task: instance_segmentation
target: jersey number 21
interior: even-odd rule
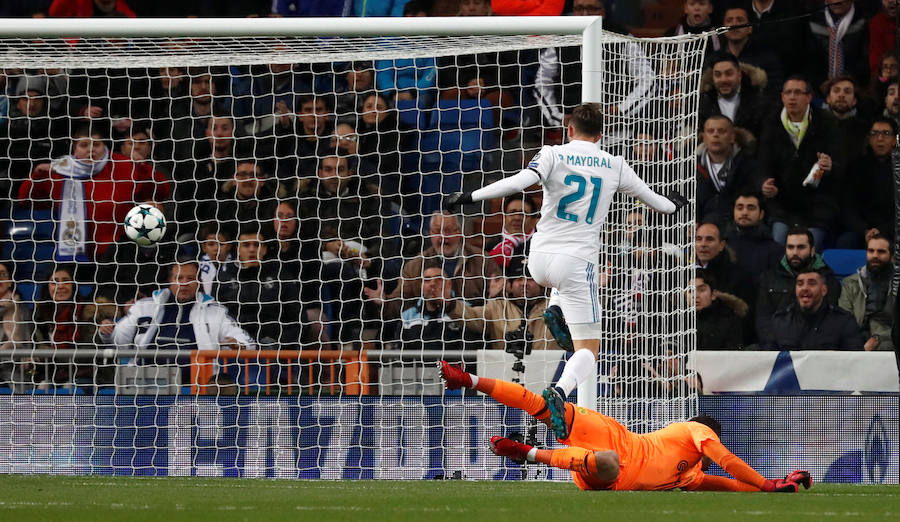
[[[568,205],[574,203],[579,200],[585,195],[587,183],[586,179],[582,176],[575,174],[568,174],[564,179],[564,183],[569,186],[576,185],[576,190],[561,198],[557,210],[557,217],[561,219],[568,220],[577,223],[579,220],[579,216],[565,210]],[[588,224],[592,224],[599,200],[602,186],[602,178],[598,177],[591,177],[590,182],[593,187],[589,208],[584,220]]]

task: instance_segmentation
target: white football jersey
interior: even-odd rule
[[[543,190],[543,200],[540,219],[531,242],[531,250],[550,253],[562,253],[577,257],[593,263],[597,260],[601,246],[601,231],[615,193],[620,192],[640,199],[656,210],[668,213],[674,212],[675,206],[667,199],[653,192],[638,176],[622,157],[612,155],[598,148],[596,144],[587,141],[575,140],[564,145],[544,146],[526,167],[538,174]]]

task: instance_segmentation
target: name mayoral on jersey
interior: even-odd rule
[[[594,156],[566,155],[559,154],[558,156],[559,160],[569,165],[584,167],[599,167],[612,168],[608,159]]]

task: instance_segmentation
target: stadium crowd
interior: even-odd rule
[[[540,193],[511,197],[479,211],[500,216],[501,221],[465,219],[441,210],[439,196],[459,189],[470,172],[494,174],[523,167],[529,158],[505,153],[505,144],[518,143],[519,150],[560,140],[567,111],[580,101],[580,48],[483,53],[446,58],[198,68],[3,70],[0,75],[0,180],[6,226],[0,280],[1,347],[106,347],[118,344],[191,350],[213,345],[267,348],[357,348],[364,340],[403,350],[504,348],[511,333],[520,332],[535,349],[560,349],[542,323],[547,296],[527,275],[527,243],[537,220]],[[699,349],[798,349],[893,350],[891,283],[895,192],[890,159],[900,125],[900,89],[895,41],[897,8],[893,0],[865,1],[683,0],[683,18],[668,34],[698,33],[722,25],[738,27],[709,39],[697,118],[696,282],[682,298],[696,303]],[[358,3],[376,15],[426,16],[453,8],[440,1],[283,1],[226,7],[198,2],[195,11],[151,14],[320,16],[360,14]],[[460,0],[458,15],[604,15],[606,30],[639,33],[640,19],[623,1],[524,2]],[[433,109],[476,109],[483,131],[467,149],[465,131],[452,150],[428,149],[420,123],[403,116]],[[653,294],[652,271],[604,274],[600,282],[618,296],[605,304],[618,324],[609,329],[627,332],[644,294]],[[136,16],[126,0],[56,0],[46,7],[10,2],[1,13],[41,16]],[[120,224],[133,205],[146,202],[162,210],[169,223],[163,240],[145,248],[125,238]],[[58,366],[36,360],[24,363],[33,383],[110,382],[102,367]],[[642,256],[654,239],[642,232],[643,213],[634,211],[608,240],[609,255]],[[671,129],[650,129],[633,136],[634,148],[614,151],[637,163],[671,152],[647,144]],[[865,264],[853,274],[835,274],[822,254],[832,248],[865,250]],[[145,337],[145,312],[168,318],[153,341]],[[605,106],[609,118],[642,110],[638,101]],[[0,382],[13,379],[14,365],[0,355]],[[34,240],[50,221],[49,252]],[[27,242],[9,231],[26,224]],[[202,325],[216,323],[217,339]]]

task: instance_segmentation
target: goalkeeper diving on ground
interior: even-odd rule
[[[540,449],[505,437],[493,436],[490,442],[492,452],[519,462],[535,462],[570,471],[576,485],[583,490],[664,490],[677,489],[705,491],[798,492],[801,486],[808,489],[812,483],[808,471],[798,470],[779,480],[768,480],[726,448],[720,441],[721,427],[715,419],[707,416],[694,417],[687,422],[676,422],[660,430],[645,434],[632,433],[614,419],[590,409],[564,403],[564,415],[568,437],[559,441],[569,447],[561,449]],[[516,383],[476,376],[440,360],[440,373],[448,389],[471,388],[489,395],[500,403],[523,410],[548,426],[550,414],[543,398]],[[715,462],[735,479],[705,474],[710,462]]]
[[[613,156],[597,147],[603,124],[603,115],[598,104],[587,103],[574,107],[567,130],[568,143],[557,146],[543,146],[523,171],[470,193],[457,193],[448,197],[444,205],[450,212],[464,204],[503,197],[539,183],[543,189],[541,216],[530,244],[528,267],[533,279],[543,286],[552,288],[550,305],[544,315],[548,328],[560,345],[574,351],[556,385],[545,390],[543,395],[550,412],[551,426],[559,439],[569,436],[563,419],[565,398],[588,376],[596,363],[600,347],[601,323],[598,283],[598,262],[601,246],[601,232],[614,196],[618,192],[637,198],[656,211],[671,214],[689,203],[682,195],[673,190],[666,196],[659,195],[646,185],[622,157]]]

